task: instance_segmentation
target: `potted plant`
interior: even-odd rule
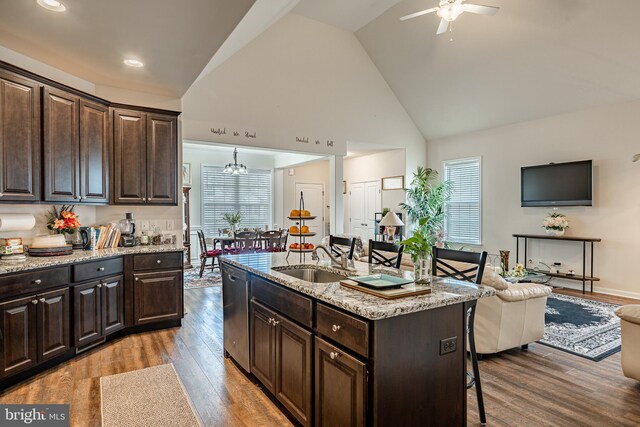
[[[229,224],[231,231],[231,235],[235,234],[237,227],[239,224],[241,220],[241,215],[240,211],[236,211],[238,212],[228,212],[223,215],[223,219]]]
[[[544,218],[543,223],[543,227],[547,234],[554,236],[560,236],[564,235],[566,229],[569,228],[569,223],[565,215],[558,212],[554,212],[549,214]]]
[[[417,283],[428,282],[430,278],[432,248],[444,235],[444,203],[449,199],[451,191],[451,182],[439,180],[437,171],[429,168],[418,167],[413,177],[410,188],[406,190],[407,202],[400,205],[406,212],[413,225],[413,235],[400,243],[405,244],[405,250],[412,258]]]

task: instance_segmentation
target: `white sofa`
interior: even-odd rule
[[[616,308],[615,312],[621,320],[622,344],[622,350],[621,361],[623,372],[626,377],[640,381],[640,305],[627,305]]]

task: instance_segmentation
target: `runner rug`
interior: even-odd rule
[[[599,361],[619,351],[621,347],[621,336],[619,319],[613,312],[618,305],[584,299],[572,296],[557,294],[551,294],[548,298],[545,315],[545,334],[540,343],[595,361]]]
[[[201,425],[194,411],[188,396],[172,364],[167,364],[134,371],[100,378],[102,427],[196,427]]]

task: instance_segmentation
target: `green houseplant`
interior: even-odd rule
[[[236,230],[241,220],[241,215],[240,211],[236,211],[238,212],[228,212],[223,215],[223,219],[228,223],[231,229],[231,233],[235,233]]]
[[[436,170],[428,168],[418,167],[414,175],[410,188],[406,190],[407,202],[400,205],[406,212],[413,225],[413,234],[401,243],[405,245],[405,252],[411,256],[414,266],[417,283],[429,282],[430,275],[432,247],[443,236],[445,215],[444,206],[451,193],[451,183],[447,181],[440,181]]]

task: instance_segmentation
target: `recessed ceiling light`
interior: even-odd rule
[[[144,66],[144,64],[140,61],[136,59],[126,59],[123,61],[125,65],[132,67],[134,67],[139,68]]]
[[[62,3],[56,0],[37,0],[37,3],[42,7],[49,10],[57,12],[63,12],[67,9],[66,8]]]

